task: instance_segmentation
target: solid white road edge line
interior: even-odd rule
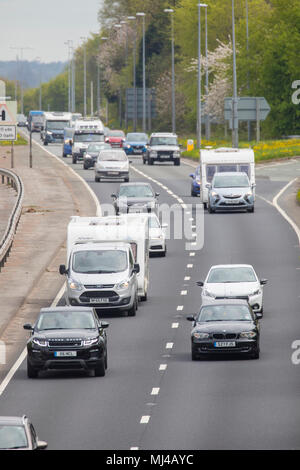
[[[300,244],[300,230],[298,226],[296,224],[288,215],[278,204],[278,200],[281,196],[288,188],[290,186],[299,178],[294,178],[294,179],[290,181],[287,185],[282,188],[279,192],[273,199],[273,204],[278,211],[286,220],[292,227],[296,233],[296,234],[298,238],[299,246]]]
[[[12,379],[14,375],[19,368],[26,357],[27,355],[27,348],[26,346],[12,367],[0,385],[0,398],[1,396]],[[65,282],[63,285],[56,296],[50,307],[55,307],[62,296],[65,288]]]

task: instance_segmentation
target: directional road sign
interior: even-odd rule
[[[265,120],[271,109],[269,105],[264,97],[238,97],[238,121],[261,121]],[[224,99],[225,109],[225,120],[232,120],[232,105],[233,99],[230,97]]]

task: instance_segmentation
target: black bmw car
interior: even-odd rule
[[[31,331],[31,336],[27,343],[27,374],[29,378],[34,378],[38,376],[39,371],[54,369],[73,369],[94,370],[96,376],[104,376],[107,365],[107,339],[105,330],[109,325],[105,322],[99,320],[93,308],[85,307],[58,307],[54,308],[42,308],[35,325],[25,324],[24,329]]]
[[[259,359],[260,349],[259,345],[260,331],[260,326],[258,321],[262,315],[258,313],[254,313],[246,300],[234,299],[227,299],[204,303],[201,307],[199,314],[196,316],[188,316],[187,319],[193,322],[193,327],[191,333],[191,344],[192,360],[200,359],[210,354],[245,354],[255,359]]]

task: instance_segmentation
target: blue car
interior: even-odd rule
[[[70,142],[73,140],[74,128],[66,128],[64,129],[64,133],[63,148],[62,155],[64,158],[68,156],[68,155],[72,155],[72,146]]]
[[[198,166],[195,171],[195,173],[191,173],[190,176],[192,178],[191,187],[191,196],[195,197],[199,195],[200,195],[200,166]]]
[[[143,155],[145,154],[147,150],[146,146],[148,142],[148,135],[144,133],[128,133],[126,137],[126,140],[123,145],[123,149],[126,153],[128,155]]]

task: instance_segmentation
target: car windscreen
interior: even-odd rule
[[[225,268],[227,267],[221,268],[216,268],[211,270],[206,283],[230,283],[251,282],[257,282],[256,275],[251,267],[237,267]]]
[[[85,142],[104,142],[104,135],[102,134],[87,133],[81,134],[76,134],[75,132],[74,137],[74,142],[80,142],[78,143]]]
[[[253,318],[249,309],[246,305],[211,305],[207,306],[203,306],[200,311],[197,321],[200,322],[223,321],[253,321]]]
[[[91,312],[77,311],[70,311],[66,312],[62,311],[58,311],[56,312],[49,312],[41,313],[38,319],[35,329],[40,331],[62,329],[95,329],[96,327],[94,318]]]
[[[101,151],[104,147],[102,144],[90,144],[87,149],[87,152],[96,153]]]
[[[215,175],[213,182],[213,187],[216,188],[222,188],[249,187],[249,185],[250,187],[249,180],[246,174],[242,174],[230,175],[222,174],[224,175]]]
[[[47,130],[63,130],[68,126],[69,122],[70,121],[47,121]]]
[[[124,132],[122,131],[109,131],[107,134],[108,137],[119,137],[124,138],[125,136]]]
[[[73,258],[72,268],[74,272],[85,274],[90,274],[113,273],[125,271],[128,267],[127,252],[123,250],[104,250],[89,250],[81,251],[74,253]]]
[[[105,152],[101,152],[98,157],[98,161],[127,161],[127,157],[124,151],[105,151]]]
[[[131,185],[133,186],[127,185],[129,186],[120,186],[119,197],[123,197],[150,198],[154,197],[154,196],[153,192],[149,186],[145,185]]]
[[[175,137],[152,137],[151,140],[150,144],[151,146],[160,145],[166,145],[177,146],[177,138]]]
[[[23,426],[13,425],[0,425],[0,449],[7,449],[28,448],[28,442],[25,430]]]
[[[144,143],[148,141],[148,137],[146,134],[134,133],[128,133],[126,137],[126,140],[129,142],[140,142]]]

